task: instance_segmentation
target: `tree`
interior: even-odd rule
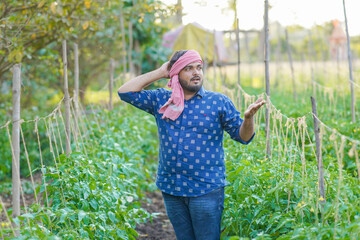
[[[161,47],[161,35],[167,29],[165,20],[173,11],[172,7],[164,8],[158,0],[144,0],[140,3],[136,0],[65,0],[59,1],[41,0],[27,0],[25,5],[23,1],[15,0],[11,1],[0,1],[1,48],[0,53],[0,86],[6,81],[10,82],[11,78],[9,70],[14,63],[22,62],[23,64],[25,86],[30,86],[32,96],[36,93],[32,90],[37,87],[54,88],[60,90],[62,78],[61,41],[67,38],[70,57],[73,42],[78,42],[80,50],[80,79],[83,90],[88,86],[97,82],[98,78],[107,78],[109,58],[120,60],[122,54],[128,54],[129,33],[128,29],[130,20],[133,28],[132,34],[137,50],[130,51],[139,69],[147,70],[156,65],[158,61],[164,61],[169,53]],[[120,9],[123,13],[125,32],[119,27]],[[69,80],[71,80],[72,68],[72,60],[69,58]],[[125,47],[121,41],[123,35],[126,39]],[[122,66],[118,65],[117,71],[122,71]],[[122,52],[123,47],[127,50]]]

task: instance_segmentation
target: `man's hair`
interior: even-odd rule
[[[188,50],[178,50],[180,51],[176,51],[172,56],[170,59],[168,67],[168,71],[170,71],[173,65],[179,58],[185,54]]]

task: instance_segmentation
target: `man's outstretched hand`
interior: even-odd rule
[[[262,98],[256,99],[258,100],[254,103],[250,104],[248,108],[244,113],[244,118],[248,119],[252,119],[256,113],[260,108],[262,106],[267,102],[261,97]]]

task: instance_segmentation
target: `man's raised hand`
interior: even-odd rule
[[[260,108],[260,107],[266,103],[266,102],[262,97],[258,99],[257,100],[255,103],[250,104],[248,108],[244,113],[244,118],[251,119],[253,118],[256,113]]]
[[[159,68],[163,75],[163,78],[170,78],[169,75],[168,67],[169,65],[169,61],[166,62]]]

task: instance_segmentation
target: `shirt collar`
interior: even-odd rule
[[[202,99],[204,97],[205,93],[204,87],[202,86],[200,90],[194,95],[196,96],[200,96]]]

